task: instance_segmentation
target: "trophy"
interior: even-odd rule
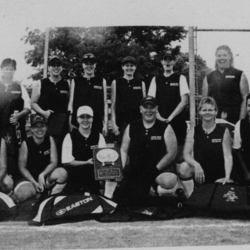
[[[91,147],[93,151],[94,169],[95,175],[95,179],[98,180],[112,180],[120,178],[124,177],[123,176],[123,170],[121,162],[120,149],[116,144],[106,144],[108,145],[104,148],[100,148],[96,146]]]

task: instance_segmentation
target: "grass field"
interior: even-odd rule
[[[0,249],[86,249],[125,248],[150,248],[159,247],[165,249],[168,247],[181,247],[185,246],[189,249],[195,249],[194,246],[200,247],[198,249],[204,249],[199,246],[207,246],[207,249],[214,249],[212,246],[221,246],[215,249],[233,249],[241,250],[250,249],[246,244],[250,244],[250,221],[244,220],[229,220],[209,218],[186,218],[164,221],[155,221],[120,223],[101,223],[94,220],[83,221],[74,223],[68,223],[57,225],[36,227],[30,226],[25,222],[11,222],[9,221],[0,223]]]

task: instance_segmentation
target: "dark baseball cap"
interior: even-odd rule
[[[154,106],[157,106],[157,102],[155,98],[151,96],[147,96],[145,97],[141,100],[141,101],[140,105],[143,106],[147,105],[145,104],[150,104]]]
[[[39,122],[42,123],[47,124],[47,119],[41,116],[36,114],[37,115],[31,115],[31,126],[33,126],[37,123]]]
[[[123,65],[129,62],[135,64],[136,66],[136,59],[135,58],[131,56],[129,56],[125,57],[122,61],[122,63]]]
[[[61,66],[63,64],[61,60],[58,56],[54,56],[49,60],[48,64],[49,66],[54,63],[59,63]]]
[[[165,52],[167,53],[164,53],[162,58],[163,60],[167,58],[172,58],[170,59],[175,60],[175,56],[170,52]]]
[[[88,62],[92,62],[95,63],[96,62],[96,58],[92,53],[88,53],[84,55],[82,59],[82,63]]]

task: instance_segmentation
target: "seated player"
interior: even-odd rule
[[[89,192],[93,193],[98,194],[101,187],[100,182],[95,180],[94,171],[92,146],[106,147],[106,144],[103,135],[99,132],[95,125],[93,128],[92,126],[94,118],[94,114],[92,108],[88,106],[80,106],[77,111],[77,121],[79,125],[77,129],[73,128],[72,132],[67,134],[63,142],[62,153],[62,162],[65,168],[68,173],[68,180],[67,185],[65,189],[69,192]]]
[[[247,116],[243,119],[239,120],[236,124],[234,136],[234,142],[233,147],[235,150],[239,160],[239,165],[241,169],[243,174],[243,178],[244,182],[249,184],[250,182],[250,93],[246,98],[246,104]]]
[[[206,97],[201,100],[198,110],[202,123],[195,127],[191,127],[187,135],[184,150],[184,162],[180,165],[178,171],[187,195],[189,198],[194,188],[193,177],[198,184],[221,182],[224,184],[228,182],[233,182],[230,178],[233,164],[232,157],[232,149],[230,132],[226,127],[215,123],[216,117],[218,111],[216,103],[214,99],[210,97]]]
[[[172,126],[155,118],[158,111],[158,108],[155,97],[147,96],[142,99],[140,105],[140,110],[142,117],[142,119],[132,122],[126,127],[123,138],[121,148],[121,156],[125,179],[121,184],[124,188],[120,189],[121,195],[133,200],[138,200],[149,195],[151,186],[158,190],[160,194],[165,193],[174,193],[178,186],[176,171],[176,166],[174,160],[177,153],[177,141]]]
[[[22,144],[19,151],[19,158],[18,163],[20,172],[26,181],[20,182],[15,189],[15,193],[20,201],[22,201],[38,193],[42,192],[46,189],[51,190],[51,194],[61,193],[63,189],[66,184],[67,172],[62,168],[57,168],[57,150],[54,139],[46,134],[47,130],[47,120],[43,117],[39,115],[31,115],[31,130],[32,136],[27,138]],[[30,181],[33,185],[27,185]]]

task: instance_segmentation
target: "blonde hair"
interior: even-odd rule
[[[230,47],[226,45],[222,45],[218,47],[217,48],[215,53],[215,57],[216,56],[219,50],[226,50],[230,56],[231,57],[229,62],[229,66],[232,67],[234,67],[234,61],[233,54],[230,48],[228,48]],[[215,61],[215,68],[218,69],[217,63]]]
[[[208,104],[212,105],[215,109],[217,112],[218,110],[217,104],[215,100],[215,99],[209,96],[207,97],[202,98],[200,102],[199,103],[198,110],[199,112],[204,104]]]

